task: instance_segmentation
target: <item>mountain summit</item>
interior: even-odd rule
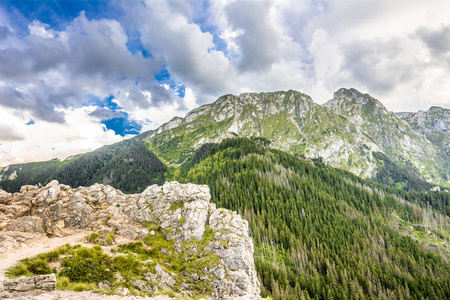
[[[414,129],[397,115],[391,112],[378,100],[353,88],[349,89],[342,88],[335,92],[333,99],[322,105],[317,104],[307,95],[293,90],[262,93],[245,93],[238,96],[226,95],[219,98],[216,102],[202,106],[188,113],[185,118],[175,118],[158,129],[144,134],[144,140],[151,144],[151,149],[167,163],[176,165],[183,163],[193,150],[205,143],[216,143],[226,137],[236,136],[249,137],[261,137],[269,139],[274,147],[284,151],[301,154],[309,158],[321,157],[332,166],[343,168],[363,177],[373,176],[379,167],[380,163],[373,153],[382,153],[395,162],[412,169],[416,173],[421,175],[429,181],[440,183],[447,179],[448,172],[444,168],[444,161],[436,145],[429,141],[423,133]]]
[[[342,88],[335,92],[333,99],[322,105],[317,104],[307,95],[294,90],[221,96],[215,102],[201,106],[189,112],[184,118],[176,117],[158,128],[117,144],[103,147],[97,150],[63,162],[51,162],[39,163],[41,167],[37,168],[34,164],[12,165],[0,170],[0,187],[12,191],[25,184],[46,183],[55,178],[75,186],[92,184],[96,182],[111,184],[126,191],[141,191],[143,186],[137,178],[146,177],[145,183],[164,183],[167,166],[176,168],[184,163],[204,144],[217,143],[227,137],[247,137],[262,138],[270,141],[272,147],[311,159],[320,158],[333,167],[339,167],[366,178],[383,175],[387,181],[392,182],[392,171],[402,178],[405,172],[417,178],[421,177],[434,184],[450,186],[449,119],[449,110],[433,107],[428,112],[393,114],[378,100],[353,88],[349,89]]]

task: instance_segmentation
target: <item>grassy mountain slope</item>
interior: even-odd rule
[[[202,147],[193,159],[187,161],[175,178],[181,181],[207,184],[211,187],[212,200],[219,205],[238,211],[249,221],[256,249],[255,256],[258,272],[263,285],[263,296],[271,294],[276,299],[424,299],[448,299],[450,295],[450,272],[448,240],[450,236],[450,209],[450,194],[439,192],[432,194],[399,192],[367,182],[347,172],[327,167],[319,160],[310,161],[264,146],[264,143],[247,139],[228,139],[219,144]],[[437,209],[442,208],[441,212],[421,208],[433,204]],[[405,201],[405,196],[418,204]]]
[[[342,168],[365,178],[373,177],[383,183],[422,189],[429,186],[425,184],[407,185],[399,173],[414,174],[431,182],[449,186],[449,163],[441,154],[446,152],[446,140],[442,138],[441,146],[431,143],[419,129],[411,126],[389,111],[378,101],[353,89],[340,89],[327,104],[321,106],[313,102],[309,96],[292,90],[267,93],[245,93],[238,96],[226,95],[219,98],[216,102],[196,108],[182,118],[175,118],[155,130],[146,132],[128,141],[104,147],[62,162],[56,160],[47,162],[13,165],[0,169],[0,188],[10,191],[16,191],[24,184],[44,184],[53,179],[75,186],[99,182],[112,185],[127,192],[135,192],[147,184],[163,182],[166,168],[162,163],[175,169],[182,165],[204,143],[216,143],[227,137],[258,137],[270,139],[273,147],[294,154],[300,154],[310,158],[321,158],[331,166]],[[375,153],[380,153],[394,164],[395,168],[389,166]]]
[[[310,158],[322,157],[328,164],[348,170],[359,176],[370,177],[375,174],[379,166],[379,160],[372,153],[380,152],[401,167],[418,174],[428,181],[448,186],[449,168],[445,168],[445,161],[439,153],[439,149],[421,132],[412,128],[409,124],[393,113],[388,111],[379,101],[366,94],[361,93],[353,89],[340,89],[329,102],[321,106],[313,102],[309,96],[292,90],[267,93],[245,93],[238,96],[232,95],[221,96],[215,103],[202,106],[188,113],[185,118],[175,118],[158,129],[144,134],[142,138],[149,143],[153,152],[167,164],[177,166],[181,164],[199,147],[205,143],[218,142],[224,138],[233,136],[248,137],[256,136],[266,138],[272,141],[275,148],[292,153],[300,153]]]
[[[286,92],[282,91],[270,93],[245,93],[238,96],[230,95],[221,96],[215,103],[202,106],[188,113],[185,118],[176,118],[165,124],[157,130],[144,134],[144,139],[149,142],[152,151],[165,162],[175,165],[182,164],[188,156],[204,143],[218,142],[224,138],[236,136],[248,137],[255,136],[267,138],[272,141],[274,146],[281,150],[299,153],[312,158],[323,157],[325,161],[335,166],[342,167],[362,176],[372,175],[375,165],[369,149],[381,150],[368,137],[359,133],[355,127],[344,118],[328,110],[313,102],[309,96],[292,90]]]

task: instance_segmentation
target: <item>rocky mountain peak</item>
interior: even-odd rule
[[[353,88],[348,89],[346,88],[342,88],[334,93],[334,97],[330,100],[324,104],[325,107],[330,108],[339,112],[350,110],[355,111],[355,113],[374,114],[388,114],[389,112],[383,104],[379,101],[368,94],[364,94]]]

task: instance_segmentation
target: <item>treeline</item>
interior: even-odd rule
[[[167,172],[167,168],[152,152],[148,150],[145,144],[139,140],[131,139],[109,146],[105,146],[95,151],[78,156],[67,161],[63,161],[53,160],[48,162],[24,164],[11,166],[8,172],[13,173],[15,170],[18,175],[14,180],[6,180],[0,181],[0,188],[10,192],[15,192],[19,191],[21,186],[27,184],[39,184],[44,185],[55,179],[61,183],[69,185],[73,187],[84,186],[89,186],[95,183],[99,183],[108,184],[127,193],[131,193],[140,192],[148,186],[152,184],[163,184],[165,181],[165,176]]]
[[[210,145],[202,149],[196,160],[186,162],[190,166],[176,177],[180,181],[210,185],[212,199],[216,204],[237,211],[248,220],[255,245],[255,261],[260,279],[263,284],[263,296],[269,295],[278,299],[450,299],[450,267],[445,258],[435,251],[427,250],[411,237],[403,235],[395,228],[401,225],[397,217],[409,217],[410,221],[420,223],[423,217],[423,210],[399,200],[401,196],[380,190],[373,184],[346,172],[327,167],[318,160],[312,163],[280,151],[266,148],[263,143],[246,139],[228,139],[217,145]],[[435,200],[420,199],[415,202]]]

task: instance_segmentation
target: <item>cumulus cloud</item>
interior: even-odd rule
[[[126,93],[131,93],[135,96],[130,100],[123,98],[124,104],[130,107],[146,107],[150,106],[145,97],[136,97],[142,93],[141,87],[135,83],[141,80],[151,80],[153,75],[161,66],[158,62],[144,58],[141,53],[132,54],[127,48],[127,35],[118,21],[106,19],[94,20],[89,20],[82,11],[79,16],[73,20],[65,30],[61,31],[52,30],[48,25],[35,20],[29,26],[29,35],[22,40],[21,47],[10,47],[0,50],[0,79],[3,83],[1,91],[1,104],[11,107],[25,109],[38,118],[53,122],[65,122],[65,117],[62,111],[56,108],[82,107],[86,94],[93,94],[102,98],[111,95],[122,95]],[[158,99],[170,99],[171,95],[157,84],[145,83],[145,87],[150,93],[154,91],[160,97],[153,97],[156,105]]]
[[[124,116],[124,114],[120,112],[115,111],[111,111],[110,109],[102,107],[98,107],[93,111],[88,114],[101,120],[117,118],[123,118]]]
[[[15,133],[1,147],[0,152],[11,145],[24,150],[18,159],[30,158],[25,149],[39,145],[39,154],[51,145],[39,142],[44,140],[55,141],[53,155],[65,155],[124,138],[104,126],[116,119],[131,126],[132,132],[154,129],[176,115],[180,116],[200,104],[212,102],[223,94],[295,89],[311,95],[316,102],[326,102],[339,87],[355,87],[380,99],[389,109],[397,111],[425,109],[432,105],[450,106],[449,74],[450,60],[450,2],[437,0],[423,1],[296,1],[292,0],[258,1],[223,0],[219,1],[175,1],[113,2],[108,4],[108,16],[99,9],[94,15],[82,11],[56,25],[37,18],[28,20],[15,9],[0,9],[0,123],[12,114],[11,125]],[[78,145],[56,144],[57,139],[67,140],[67,132]],[[97,133],[85,136],[77,132],[77,127]],[[24,126],[31,118],[37,122],[32,126]],[[27,25],[20,29],[13,19]],[[106,105],[113,98],[115,107]],[[51,130],[50,124],[62,130]]]
[[[168,3],[160,1],[147,1],[143,7],[133,7],[131,12],[135,26],[140,29],[142,44],[156,57],[162,58],[167,68],[176,78],[195,89],[200,96],[217,96],[218,92],[226,92],[234,82],[228,79],[237,75],[222,51],[216,50],[212,34],[208,32],[203,32],[198,24],[190,22],[188,17],[176,10],[172,10]]]
[[[280,36],[270,18],[271,2],[234,2],[225,7],[228,23],[232,30],[240,33],[234,37],[237,46],[240,52],[239,69],[243,71],[266,71],[275,62],[279,59],[278,51],[280,40]]]
[[[37,121],[32,125],[25,125],[29,120],[29,114],[18,114],[9,108],[2,109],[3,114],[0,123],[0,142],[5,142],[0,144],[0,151],[2,154],[0,157],[0,166],[5,166],[9,164],[52,159],[56,157],[62,159],[71,155],[88,152],[107,144],[120,141],[124,138],[116,135],[114,131],[108,129],[102,124],[98,122],[96,118],[88,115],[96,109],[93,105],[88,107],[65,109],[61,109],[66,116],[66,123],[56,123],[43,120]],[[14,124],[14,128],[8,124]]]

